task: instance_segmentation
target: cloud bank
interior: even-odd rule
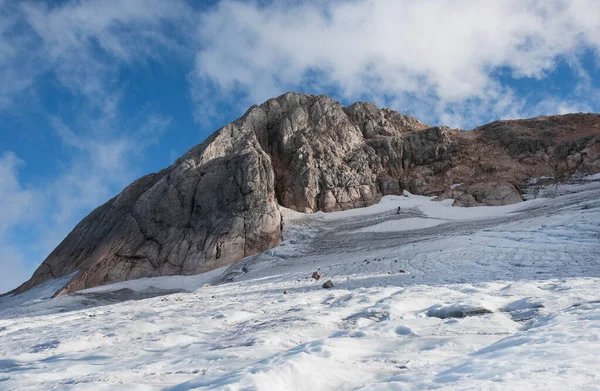
[[[391,106],[402,111],[408,109],[430,120],[440,121],[447,120],[470,126],[491,114],[499,117],[520,115],[535,111],[523,97],[515,96],[514,90],[501,82],[501,77],[543,79],[562,61],[571,62],[586,50],[598,51],[600,44],[599,16],[600,3],[593,0],[562,1],[510,0],[499,2],[485,2],[474,0],[358,0],[360,1],[308,2],[287,1],[264,4],[223,0],[213,11],[202,14],[197,33],[204,46],[196,55],[195,74],[198,101],[206,101],[206,86],[212,86],[224,101],[238,94],[246,96],[245,103],[262,101],[283,91],[303,86],[313,90],[334,90],[339,97],[347,100],[366,99]],[[569,96],[544,97],[549,110],[567,107],[586,109],[587,91],[583,88]]]

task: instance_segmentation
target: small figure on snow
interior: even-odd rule
[[[400,214],[401,210],[401,208],[399,205],[397,208],[396,214]]]

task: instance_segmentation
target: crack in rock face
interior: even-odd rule
[[[244,116],[218,130],[205,141],[191,149],[168,168],[139,179],[84,218],[40,266],[31,279],[11,293],[23,292],[45,281],[77,272],[74,278],[57,295],[114,282],[147,277],[197,274],[237,262],[241,259],[270,249],[280,243],[282,222],[279,205],[304,213],[328,212],[368,206],[378,202],[382,196],[410,191],[414,193],[455,199],[458,206],[499,205],[521,202],[520,190],[530,178],[545,176],[559,179],[576,172],[600,172],[600,115],[580,114],[510,121],[499,121],[468,132],[441,127],[430,127],[414,118],[367,103],[358,103],[345,107],[327,96],[288,93],[247,110]]]

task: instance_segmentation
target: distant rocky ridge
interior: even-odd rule
[[[443,127],[430,127],[414,118],[365,102],[345,107],[328,97],[289,93],[249,109],[244,116],[218,130],[203,143],[194,147],[168,168],[135,181],[120,194],[95,210],[82,220],[35,272],[32,278],[12,293],[23,292],[47,280],[73,274],[73,279],[58,295],[112,282],[153,276],[200,273],[226,265],[276,246],[281,238],[281,219],[279,205],[306,213],[335,211],[367,206],[378,202],[382,196],[401,193],[405,189],[415,193],[456,199],[455,205],[462,206],[510,204],[522,201],[521,189],[529,179],[542,176],[563,179],[574,173],[595,173],[600,171],[600,114],[575,114],[508,121],[498,121],[467,132]]]

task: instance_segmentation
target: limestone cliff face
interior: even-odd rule
[[[199,273],[236,262],[244,257],[262,252],[278,244],[281,236],[280,205],[306,213],[341,210],[367,206],[377,202],[383,195],[398,194],[404,189],[417,193],[457,198],[457,205],[497,205],[521,201],[519,189],[529,178],[543,176],[563,177],[575,172],[600,172],[600,115],[580,114],[513,121],[499,121],[468,132],[429,126],[413,118],[364,102],[345,107],[328,97],[289,93],[249,109],[244,116],[219,130],[201,144],[193,148],[168,168],[135,181],[121,193],[83,219],[43,263],[30,280],[16,290],[22,292],[49,279],[76,273],[74,278],[58,295],[107,283],[144,277]]]

